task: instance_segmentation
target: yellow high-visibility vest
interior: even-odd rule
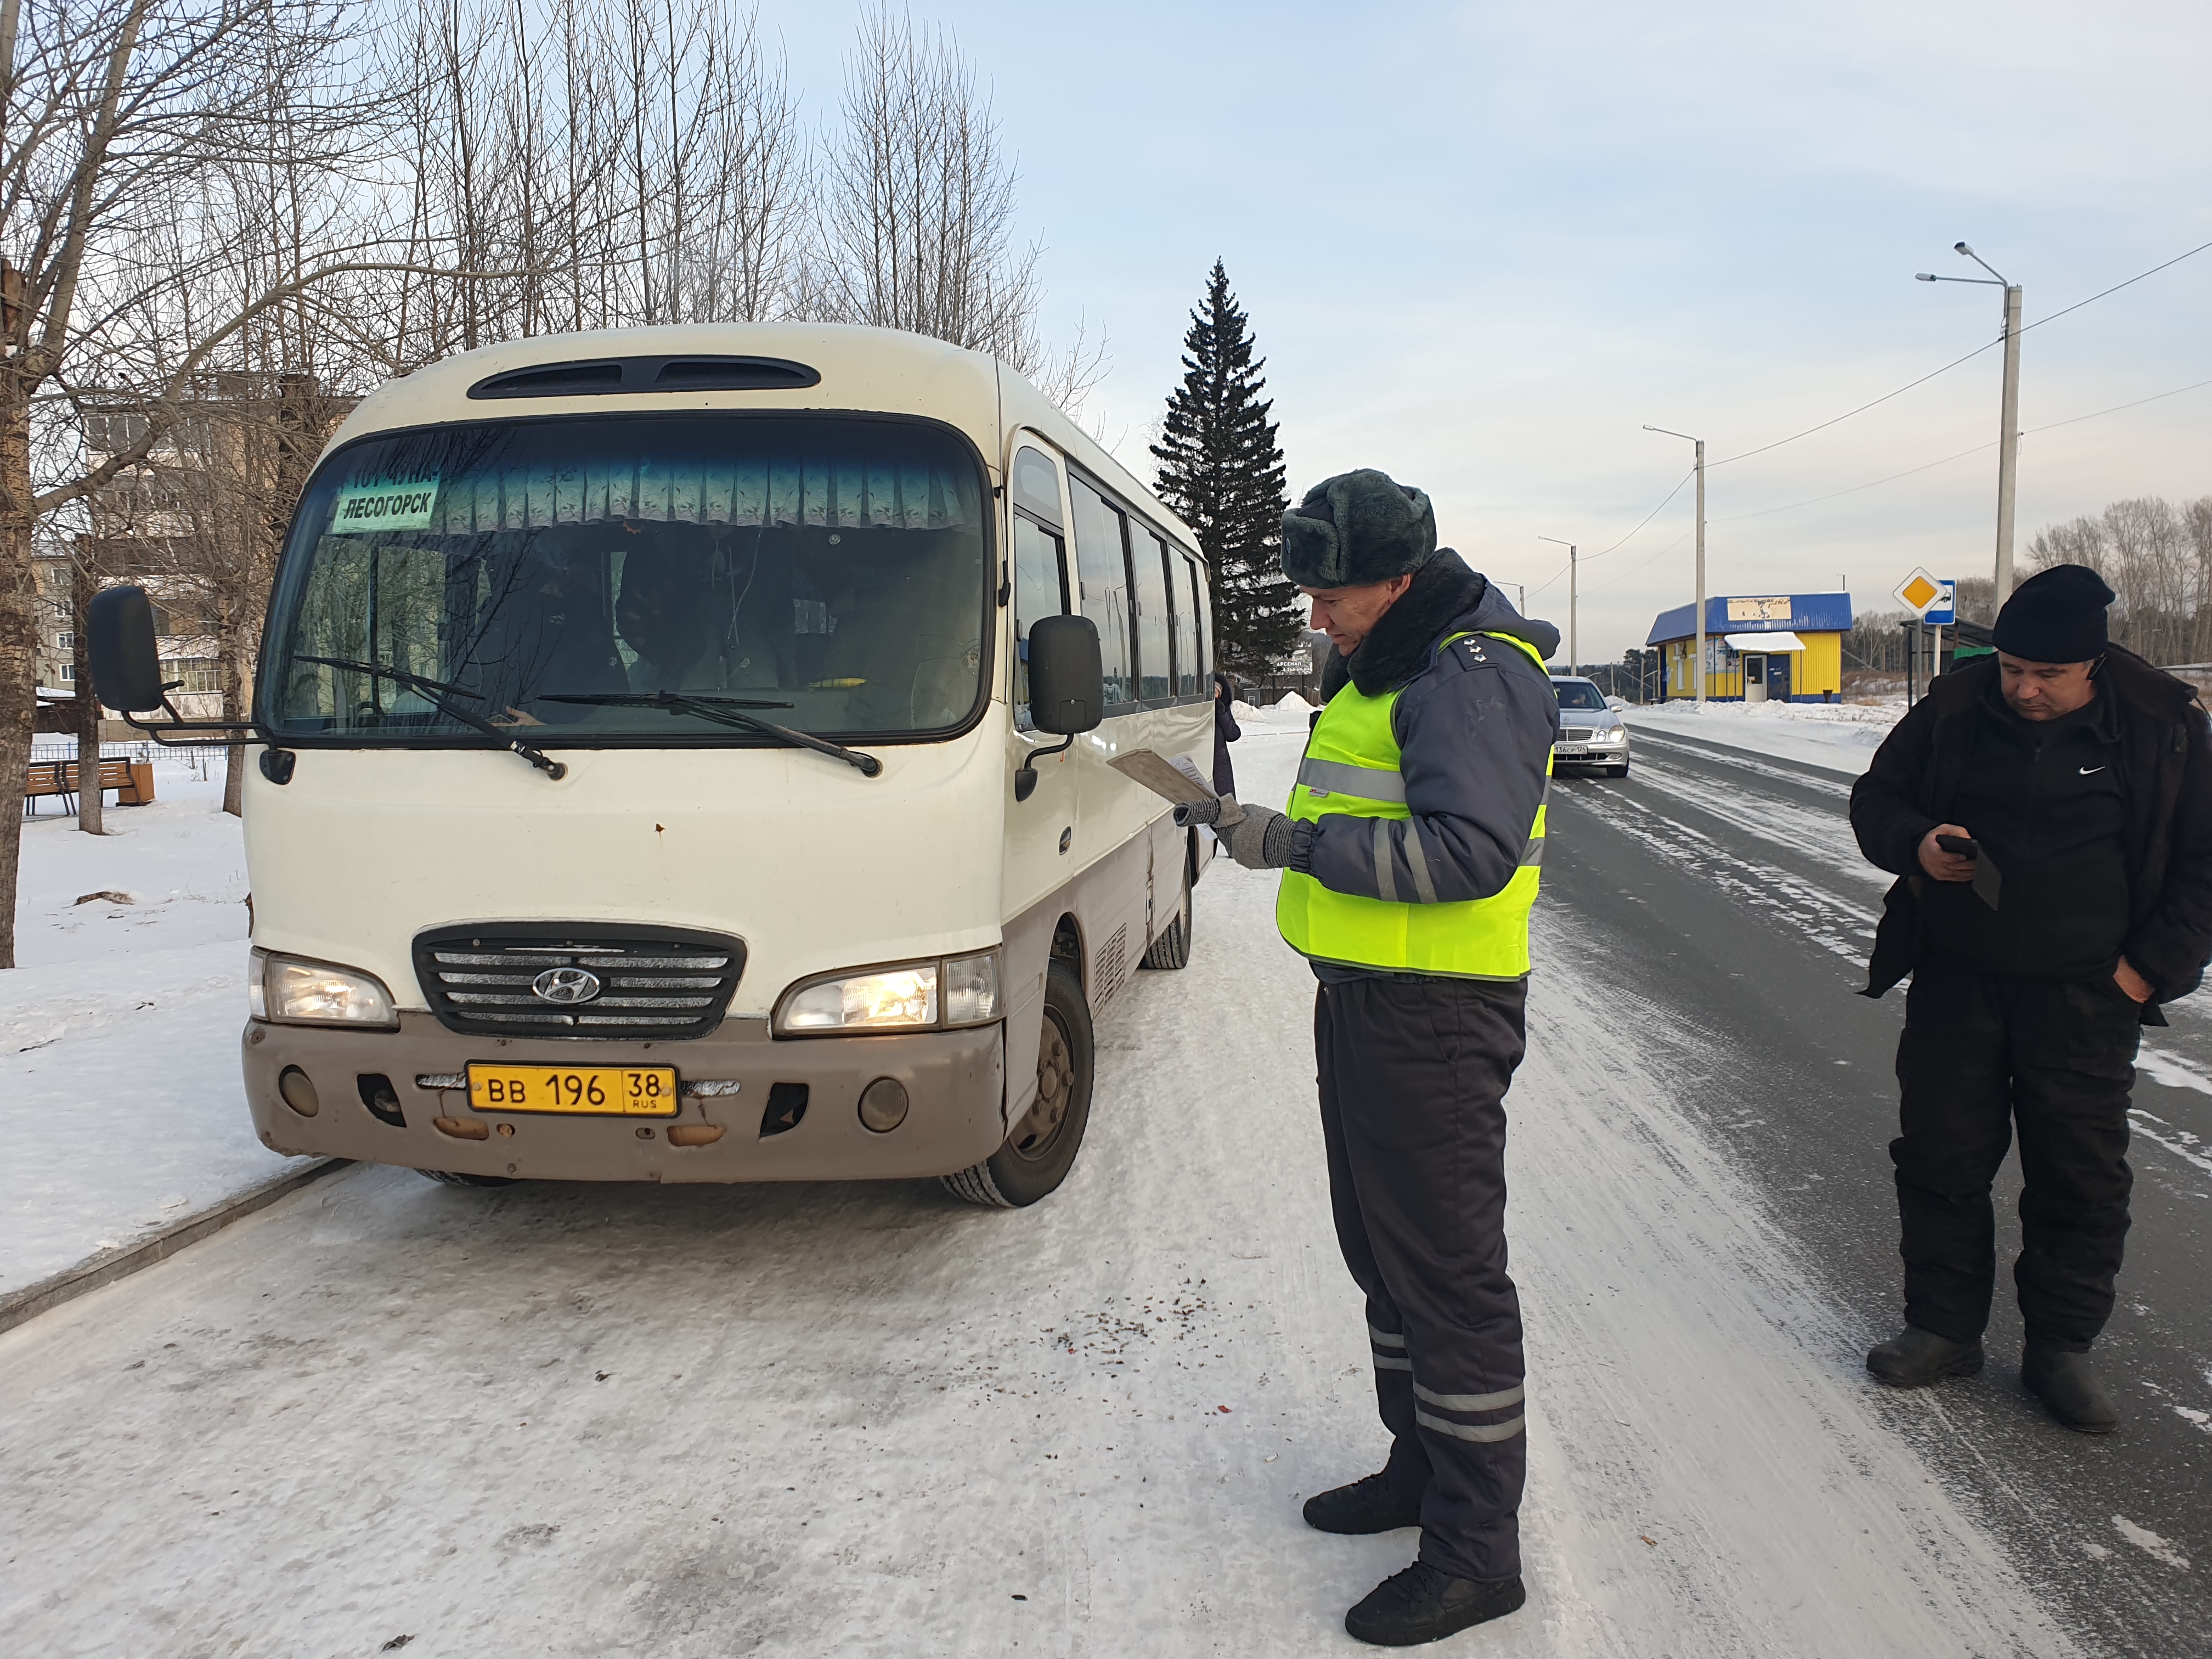
[[[1498,894],[1476,901],[1435,902],[1420,891],[1401,900],[1395,891],[1385,822],[1410,819],[1392,716],[1401,688],[1370,697],[1348,683],[1331,698],[1312,731],[1286,812],[1294,822],[1316,822],[1330,816],[1376,820],[1376,860],[1383,896],[1370,897],[1332,890],[1310,876],[1285,870],[1279,890],[1276,918],[1285,942],[1311,959],[1348,966],[1486,980],[1518,980],[1529,973],[1528,923],[1538,887],[1548,805],[1540,799],[1517,870]],[[1532,646],[1506,635],[1487,634],[1525,653],[1542,671],[1544,659]],[[1426,865],[1417,858],[1413,866],[1417,888],[1427,887]],[[1468,635],[1459,633],[1441,642],[1438,649]]]

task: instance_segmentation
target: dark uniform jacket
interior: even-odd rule
[[[2106,757],[2118,789],[2116,825],[2125,889],[2106,900],[2124,908],[2101,934],[2094,918],[2072,913],[2088,899],[2100,863],[2094,849],[2105,785],[2101,773],[2073,767],[2075,787],[2050,799],[2047,811],[2060,828],[2082,827],[2052,854],[2057,864],[2005,888],[1997,913],[2033,939],[2039,922],[2050,929],[2040,959],[2106,938],[2154,988],[2144,1023],[2164,1024],[2156,1006],[2196,990],[2212,951],[2212,740],[2194,689],[2119,647],[2110,648],[2100,673],[2100,697],[2093,708],[2032,736],[2060,747],[2069,761]],[[1975,962],[1992,947],[1966,905],[1978,902],[1963,884],[1939,895],[1917,863],[1918,844],[1938,823],[1960,823],[1961,796],[2002,794],[2018,761],[2002,748],[2020,736],[2005,730],[1995,657],[1936,678],[1928,695],[1894,729],[1851,793],[1850,820],[1861,849],[1871,862],[1901,877],[1888,892],[1863,994],[1878,997],[1906,976],[1930,947]],[[1999,823],[1991,839],[2009,840],[2018,826]],[[2069,972],[2088,964],[2059,963]]]
[[[1560,637],[1551,623],[1522,617],[1509,601],[1449,548],[1441,548],[1348,659],[1331,652],[1321,688],[1325,703],[1349,681],[1364,696],[1401,691],[1391,711],[1410,819],[1389,821],[1379,841],[1374,820],[1334,817],[1296,825],[1290,866],[1344,894],[1450,903],[1489,898],[1501,891],[1520,867],[1547,782],[1547,766],[1559,723],[1557,700],[1547,673],[1514,647],[1478,639],[1447,651],[1438,648],[1451,634],[1497,632],[1528,641],[1547,658]],[[1417,877],[1407,840],[1418,826],[1424,872]],[[1387,883],[1377,865],[1378,853],[1392,861]]]

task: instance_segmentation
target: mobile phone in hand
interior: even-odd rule
[[[1935,839],[1940,849],[1950,854],[1972,859],[1978,858],[1980,849],[1978,842],[1972,838],[1939,833]]]

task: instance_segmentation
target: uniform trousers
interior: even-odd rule
[[[1504,1237],[1506,1120],[1503,1101],[1524,1048],[1525,983],[1406,977],[1322,984],[1315,1011],[1319,1093],[1336,1231],[1351,1275],[1364,1293],[1380,1414],[1394,1441],[1386,1474],[1407,1493],[1421,1492],[1421,1561],[1461,1578],[1492,1581],[1519,1576],[1517,1511],[1525,1480],[1526,1449],[1522,1323]]]
[[[2086,1352],[2110,1315],[2129,1222],[2128,1104],[2140,1031],[2140,1007],[2105,975],[2084,981],[2042,981],[1991,975],[1933,953],[1916,967],[1896,1061],[1901,1096],[1900,1135],[1891,1143],[1900,1217],[1908,1322],[1956,1342],[1978,1340],[1990,1317],[1995,1280],[1992,1184],[2017,1127],[2023,1181],[2019,1208],[2024,1245],[2013,1270],[2028,1340],[2069,1352]]]

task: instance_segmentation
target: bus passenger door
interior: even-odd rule
[[[1066,882],[1079,866],[1079,793],[1075,782],[1077,762],[1073,749],[1045,757],[1037,766],[1037,786],[1026,800],[1013,799],[1012,774],[1032,752],[1057,744],[1061,739],[1034,729],[1029,709],[1026,660],[1028,631],[1032,622],[1071,610],[1059,467],[1042,449],[1024,445],[1015,455],[1010,536],[1014,642],[1011,690],[1014,730],[1009,739],[1005,914],[1014,917]]]

